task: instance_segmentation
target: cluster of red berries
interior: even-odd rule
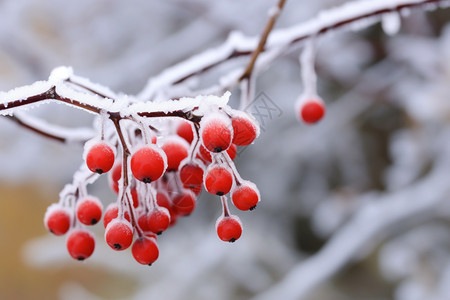
[[[45,225],[49,231],[56,235],[68,234],[67,241],[67,250],[74,259],[83,260],[92,255],[95,247],[94,235],[86,228],[99,222],[103,216],[103,224],[105,228],[105,241],[113,250],[120,251],[131,247],[132,254],[136,261],[142,264],[151,265],[159,256],[157,236],[176,223],[179,217],[190,215],[195,208],[198,196],[203,187],[210,193],[221,197],[222,215],[217,219],[216,230],[219,238],[224,241],[233,242],[240,238],[242,231],[242,224],[238,217],[230,213],[227,202],[227,194],[230,194],[232,202],[237,209],[245,211],[254,209],[260,200],[259,192],[255,184],[240,177],[233,162],[237,152],[237,146],[246,146],[252,143],[259,134],[259,127],[253,118],[247,114],[227,107],[213,110],[195,120],[188,119],[177,122],[173,120],[151,124],[147,120],[135,118],[122,139],[101,132],[101,138],[88,142],[85,148],[86,167],[81,179],[74,180],[70,187],[61,193],[60,203],[49,206],[44,219]],[[86,188],[92,177],[109,172],[110,187],[119,195],[117,201],[110,204],[103,212],[103,205],[98,199],[88,194]]]

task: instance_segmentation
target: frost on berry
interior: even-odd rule
[[[103,141],[91,141],[86,143],[85,152],[85,157],[86,163],[89,169],[93,172],[100,174],[108,172],[112,168],[114,164],[115,156],[116,154],[114,148],[109,144]]]
[[[60,204],[54,203],[48,207],[44,217],[44,223],[46,228],[52,233],[58,236],[63,235],[69,230],[71,222],[71,216],[69,210],[61,206]]]
[[[85,225],[95,225],[101,218],[102,214],[103,206],[99,199],[95,197],[91,196],[87,196],[78,200],[76,207],[76,214],[79,221]]]
[[[233,177],[231,171],[223,165],[211,165],[205,172],[204,180],[204,184],[207,191],[212,194],[220,196],[227,194],[231,189],[233,182]]]
[[[223,113],[216,112],[204,117],[200,123],[200,135],[204,146],[208,151],[218,153],[222,151],[227,150],[231,144],[233,136],[233,129],[230,118]]]
[[[222,216],[217,219],[216,224],[216,230],[218,235],[221,240],[232,243],[239,239],[242,233],[242,224],[240,220],[237,216],[231,215],[233,216]]]
[[[160,178],[164,173],[167,168],[167,159],[166,155],[163,150],[158,147],[154,145],[146,145],[141,147],[133,153],[130,164],[131,166],[131,170],[135,178],[145,183],[149,183],[154,181]]]
[[[103,216],[104,239],[111,249],[121,251],[131,247],[131,253],[137,262],[149,266],[157,260],[159,252],[155,237],[176,224],[180,218],[190,216],[197,206],[197,200],[204,186],[208,192],[218,196],[228,194],[233,188],[235,206],[243,210],[252,209],[257,201],[247,190],[241,195],[245,181],[240,177],[232,159],[236,158],[237,146],[249,145],[259,135],[258,124],[247,114],[233,109],[227,105],[229,92],[222,97],[205,96],[162,102],[136,103],[132,101],[120,104],[107,101],[88,103],[94,111],[99,106],[98,131],[96,137],[85,143],[82,165],[73,177],[73,182],[66,185],[60,195],[60,203],[52,205],[47,211],[44,222],[46,227],[57,236],[69,232],[67,239],[67,250],[74,259],[83,260],[91,256],[95,247],[95,241],[88,226],[98,223]],[[116,200],[109,204],[104,211],[101,201],[88,193],[88,185],[93,184],[104,172],[109,172],[107,177],[110,188],[117,194]],[[224,208],[223,221],[218,223],[217,231],[221,239],[232,242],[240,237],[242,230],[241,223]]]
[[[81,261],[86,259],[91,256],[94,251],[95,247],[95,240],[93,234],[89,231],[81,229],[78,229],[71,231],[67,239],[66,244],[67,249],[70,255],[75,259]]]
[[[165,152],[167,159],[167,171],[177,171],[181,161],[185,159],[188,155],[189,144],[183,139],[177,136],[171,136],[165,140],[161,148]]]
[[[107,226],[105,230],[105,239],[107,243],[111,248],[115,250],[120,251],[127,249],[131,244],[133,240],[133,229],[131,225],[128,221],[121,219],[123,220],[117,218],[111,221]]]
[[[149,237],[139,237],[134,243],[132,247],[132,254],[136,261],[141,264],[146,265],[152,265],[157,259],[159,255],[159,250],[156,243],[156,239]]]
[[[259,126],[255,120],[246,113],[239,112],[235,114],[232,118],[233,136],[232,143],[239,146],[246,146],[250,144],[258,137],[259,133]]]
[[[244,211],[249,210],[253,210],[257,204],[260,200],[260,196],[259,191],[255,184],[248,181],[246,181],[236,186],[236,188],[232,191],[231,196],[232,201],[236,208]]]

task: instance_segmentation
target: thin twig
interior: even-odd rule
[[[273,28],[287,0],[279,0],[278,4],[270,14],[270,16],[259,41],[257,48],[253,52],[250,60],[244,72],[240,77],[238,81],[242,81],[242,80],[250,78],[254,68],[257,59],[260,54],[264,49],[267,39]]]

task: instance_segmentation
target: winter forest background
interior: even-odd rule
[[[299,61],[300,47],[294,47],[263,68],[256,81],[255,98],[250,107],[261,125],[261,134],[254,144],[239,150],[236,164],[242,176],[256,183],[262,195],[262,201],[254,212],[237,212],[244,224],[243,237],[234,244],[223,243],[215,236],[214,223],[221,210],[218,199],[203,192],[194,213],[169,230],[159,239],[160,259],[150,268],[135,263],[130,255],[111,251],[102,240],[103,228],[95,228],[98,239],[94,255],[84,263],[73,261],[66,252],[65,239],[51,236],[41,223],[46,207],[57,200],[59,192],[82,161],[83,145],[59,143],[34,134],[4,117],[0,118],[0,233],[1,243],[0,268],[0,299],[206,299],[313,299],[415,300],[450,299],[450,50],[450,9],[431,6],[431,10],[415,9],[401,12],[401,25],[394,13],[367,27],[366,21],[320,36],[317,41],[316,66],[319,93],[328,106],[325,119],[315,126],[307,126],[297,121],[293,105],[303,90]],[[273,0],[217,1],[191,0],[167,1],[107,1],[5,0],[0,2],[0,90],[4,91],[47,78],[52,69],[61,65],[72,66],[76,74],[124,93],[139,94],[149,78],[201,51],[222,45],[231,31],[238,31],[247,36],[259,36],[266,23],[269,9],[277,3]],[[312,1],[287,1],[275,28],[281,30],[311,19],[321,11],[353,1],[324,0]],[[91,126],[92,116],[64,105],[46,104],[27,112],[47,121],[64,126]],[[242,57],[197,77],[201,86],[209,87],[230,70],[247,63],[249,57]],[[106,204],[116,197],[109,189],[105,177],[89,189]],[[232,103],[238,103],[240,90],[236,87],[232,92]]]

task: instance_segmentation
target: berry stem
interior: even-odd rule
[[[220,196],[222,204],[223,214],[224,217],[229,217],[230,215],[229,211],[228,204],[227,196],[223,195],[224,196]]]

